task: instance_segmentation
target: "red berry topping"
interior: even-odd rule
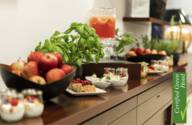
[[[33,100],[37,97],[32,96],[28,96],[26,97],[27,101],[32,102],[33,102]]]
[[[156,69],[152,66],[148,67],[153,70]]]
[[[13,99],[10,100],[10,102],[12,106],[17,106],[18,104],[18,99],[13,98]]]

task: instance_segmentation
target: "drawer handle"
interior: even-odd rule
[[[155,96],[158,98],[160,98],[160,95]]]

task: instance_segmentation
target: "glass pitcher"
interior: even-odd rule
[[[91,15],[89,21],[89,25],[94,28],[97,34],[101,39],[114,38],[115,36],[116,19],[114,18],[116,18],[115,13],[115,9],[113,8],[93,8],[91,11]]]
[[[94,28],[97,34],[101,39],[102,43],[104,47],[105,59],[103,60],[108,60],[113,53],[113,46],[115,41],[116,17],[116,9],[112,7],[109,1],[107,0],[95,0],[94,5],[94,6],[90,11],[89,17],[89,21],[88,22],[90,26]]]

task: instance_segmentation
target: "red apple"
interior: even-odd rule
[[[144,53],[147,55],[151,54],[151,50],[149,49],[145,49]]]
[[[33,82],[41,85],[45,85],[46,83],[45,79],[43,77],[36,75],[29,78],[29,80]]]
[[[51,53],[48,53],[44,54],[44,55],[40,60],[39,64],[39,68],[44,72],[50,71],[49,70],[57,67],[58,63],[57,57],[53,54]]]
[[[52,69],[49,71],[48,72],[46,75],[46,79],[48,83],[50,83],[61,79],[65,76],[65,72],[62,70],[58,68],[53,68],[55,69]]]
[[[25,63],[25,62],[21,60],[17,60],[19,61],[13,63],[10,65],[11,71],[22,71],[24,69]]]
[[[23,77],[27,79],[35,75],[38,75],[39,73],[37,62],[33,61],[31,61],[27,63],[24,68],[22,74]]]
[[[136,48],[135,53],[138,55],[142,55],[144,52],[144,48]]]
[[[58,62],[58,67],[61,67],[63,63],[63,58],[61,54],[62,53],[56,52],[54,52],[54,54],[57,58]]]
[[[29,54],[27,61],[28,59],[28,63],[30,61],[34,61],[38,63],[39,63],[41,59],[44,55],[42,52],[34,51],[36,52],[31,52],[30,55]]]
[[[63,64],[61,68],[65,73],[66,74],[67,74],[71,72],[72,72],[73,68],[72,66],[65,64],[64,65]]]

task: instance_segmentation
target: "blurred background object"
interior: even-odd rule
[[[191,23],[189,19],[182,10],[178,9],[168,9],[170,10],[166,10],[164,17],[165,20],[170,22],[170,26],[166,26],[165,29],[164,35],[164,39],[177,40],[181,42],[181,44],[180,48],[182,49],[182,53],[186,53],[187,52],[187,48],[190,46],[192,39],[192,28]]]
[[[150,0],[150,17],[158,18],[159,19],[163,19],[166,8],[167,0]]]
[[[170,22],[171,21],[171,17],[174,16],[175,16],[175,23],[178,24],[181,22],[181,24],[191,24],[191,22],[188,17],[183,10],[179,9],[167,9],[165,12],[164,16],[164,20]]]

